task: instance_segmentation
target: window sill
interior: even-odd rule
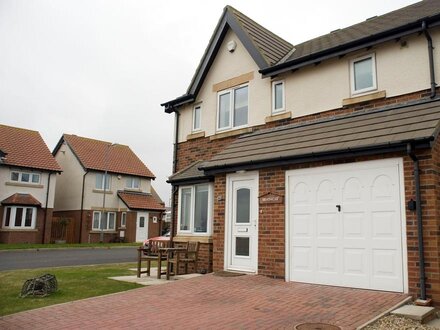
[[[286,119],[290,119],[291,117],[291,113],[290,111],[288,112],[282,112],[278,114],[274,114],[265,118],[265,123],[268,123],[280,120]]]
[[[94,194],[95,193],[99,193],[104,194],[104,190],[97,189],[93,189]],[[106,189],[105,194],[113,194],[113,191],[107,190]]]
[[[0,231],[3,232],[38,232],[38,229],[34,229],[18,228],[1,228]]]
[[[377,91],[379,92],[375,92],[371,93],[344,99],[342,101],[342,105],[344,106],[356,104],[366,102],[373,100],[384,98],[386,97],[386,91]]]
[[[117,231],[113,230],[105,230],[101,231],[105,234],[114,234],[118,233]],[[100,234],[101,232],[100,230],[94,230],[90,231],[90,234]]]
[[[253,128],[249,127],[250,128],[245,128],[233,130],[231,130],[219,133],[212,136],[210,138],[211,141],[228,137],[235,136],[239,135],[253,132]]]
[[[143,191],[139,188],[129,188],[125,187],[124,190],[124,191],[133,192],[140,192]]]
[[[198,138],[205,137],[205,132],[203,131],[199,131],[201,132],[195,132],[187,135],[187,140],[197,139]]]
[[[213,240],[211,235],[207,234],[203,234],[203,237],[201,234],[197,235],[193,234],[177,234],[173,239],[174,242],[186,242],[190,241],[192,242],[197,241],[201,243],[212,243]]]
[[[18,182],[6,182],[5,185],[12,186],[24,187],[33,188],[43,188],[44,186],[45,185],[37,184],[28,183]]]

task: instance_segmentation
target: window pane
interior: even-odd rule
[[[113,230],[115,229],[115,213],[111,212],[112,213],[108,213],[108,229]]]
[[[234,90],[234,127],[239,126],[245,125],[249,122],[247,122],[248,118],[248,88],[247,86]]]
[[[140,179],[138,178],[134,178],[133,181],[133,188],[139,188],[140,186]]]
[[[22,223],[23,209],[24,208],[16,208],[15,222],[14,226],[17,227],[21,227]]]
[[[27,173],[22,173],[21,181],[24,182],[29,182],[30,180],[30,175]]]
[[[240,256],[249,256],[249,245],[250,241],[249,237],[236,237],[236,248],[235,255]]]
[[[103,174],[99,173],[97,173],[96,176],[96,181],[95,188],[98,189],[102,189],[103,187],[103,176],[104,178]]]
[[[373,87],[373,70],[372,65],[373,63],[372,58],[366,58],[366,59],[358,61],[354,63],[354,76],[355,90],[361,90],[367,88]]]
[[[121,218],[121,227],[125,227],[126,225],[126,213],[124,213],[126,212],[122,213]]]
[[[237,190],[236,203],[236,223],[249,223],[250,221],[250,189],[246,188],[242,188]]]
[[[10,226],[11,209],[11,207],[7,207],[6,209],[5,222],[5,226],[8,227]]]
[[[186,188],[181,190],[182,195],[181,200],[181,209],[180,230],[189,230],[190,228],[191,205],[191,188]]]
[[[195,203],[194,226],[194,231],[201,233],[207,233],[208,209],[208,198],[209,192],[208,185],[203,185],[201,186],[195,186]]]
[[[201,108],[202,107],[198,106],[194,108],[194,118],[193,129],[200,129],[200,128],[201,122],[200,124],[201,118]]]
[[[32,221],[33,209],[31,208],[26,208],[25,223],[25,227],[31,227],[32,225]]]
[[[40,179],[40,175],[38,174],[33,174],[32,177],[32,182],[35,183],[39,183]]]
[[[93,229],[100,229],[99,222],[100,224],[100,212],[94,212],[93,215]]]
[[[219,100],[219,128],[223,128],[231,126],[230,125],[230,93],[228,93],[220,95]]]
[[[105,229],[103,230],[107,229],[107,220],[108,214],[107,217],[105,212],[101,213],[104,215],[101,218],[101,229]]]
[[[275,108],[274,108],[275,110],[282,109],[283,107],[283,84],[281,83],[276,83],[274,87],[274,93],[275,93],[274,97],[275,105],[274,103]]]
[[[19,173],[17,172],[11,172],[11,181],[18,181],[19,179]]]
[[[127,178],[126,181],[126,188],[131,188],[133,183],[133,179],[131,178]]]

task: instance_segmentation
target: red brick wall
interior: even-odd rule
[[[440,305],[440,201],[440,143],[439,138],[432,150],[416,151],[420,161],[425,253],[426,263],[427,293],[436,303]],[[269,276],[284,278],[285,248],[284,244],[285,232],[285,214],[284,204],[268,204],[260,206],[259,233],[258,273]],[[260,195],[270,191],[285,195],[285,170],[328,165],[393,157],[403,157],[404,161],[405,205],[411,198],[415,200],[415,189],[413,171],[413,161],[403,153],[392,154],[353,158],[334,161],[318,162],[259,170],[259,191]],[[212,261],[214,271],[222,270],[224,266],[224,227],[226,186],[226,175],[217,175],[214,184],[214,207]],[[406,95],[368,102],[290,120],[283,120],[256,127],[256,129],[279,126],[313,120],[350,112],[372,110],[385,106],[408,102],[428,97],[430,91],[422,91]],[[212,141],[207,137],[187,141],[178,144],[177,157],[177,171],[200,159],[208,160],[238,137],[231,137]],[[416,213],[406,210],[406,219],[409,293],[415,296],[419,296],[418,243]],[[173,222],[177,223],[177,206],[175,207]],[[174,204],[177,205],[177,193]]]
[[[0,243],[4,243],[8,244],[15,243],[43,243],[43,227],[45,231],[45,243],[48,243],[50,239],[50,235],[52,215],[52,209],[47,209],[47,220],[45,228],[44,226],[45,212],[45,208],[37,208],[36,228],[33,230],[12,230],[1,228],[0,233]],[[4,208],[0,205],[0,225],[3,221]]]

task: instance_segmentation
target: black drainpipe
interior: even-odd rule
[[[420,178],[419,161],[413,150],[413,146],[408,142],[407,149],[407,153],[413,161],[414,167],[414,175],[416,199],[417,230],[418,234],[419,267],[420,287],[420,298],[426,301],[425,267],[424,251],[423,234],[422,211],[421,203]]]
[[[433,50],[434,48],[432,44],[432,39],[427,29],[427,25],[425,20],[422,23],[422,29],[428,43],[429,66],[430,73],[430,77],[431,91],[430,98],[434,98],[436,95],[436,90],[435,73],[433,55],[434,57]]]
[[[46,243],[45,242],[45,234],[47,218],[48,199],[49,197],[50,183],[51,173],[52,172],[49,172],[48,177],[47,189],[46,194],[46,196],[45,210],[44,217],[43,228],[42,232],[43,232],[42,240],[42,244]]]
[[[179,122],[180,113],[176,109],[174,110],[175,114],[175,138],[173,154],[173,174],[176,173],[177,169],[177,160],[178,144]],[[171,217],[170,238],[170,243],[172,246],[173,242],[174,234],[175,202],[175,195],[178,189],[177,187],[172,186],[171,203]]]
[[[83,206],[84,198],[85,182],[85,178],[88,173],[87,169],[83,176],[82,185],[81,205],[80,220],[79,237],[79,243],[81,243],[82,234],[83,218]]]

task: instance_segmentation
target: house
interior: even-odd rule
[[[440,305],[440,154],[440,102],[436,80],[440,73],[440,1],[423,1],[296,45],[290,44],[229,5],[225,8],[186,93],[163,104],[166,112],[175,115],[174,170],[168,181],[173,185],[173,241],[196,240],[201,241],[201,267],[211,271],[225,270],[254,273],[292,281],[377,290],[404,292]]]
[[[135,154],[128,146],[91,139],[74,135],[64,134],[59,141],[53,152],[55,158],[63,169],[63,173],[59,176],[55,199],[54,214],[59,217],[73,219],[74,241],[82,243],[90,242],[113,241],[122,238],[127,242],[141,242],[150,237],[160,235],[162,214],[165,210],[165,206],[152,186],[151,181],[155,179],[154,175]]]
[[[50,239],[53,207],[57,175],[61,169],[43,140],[39,132],[0,124],[0,212],[1,218],[0,243],[48,243]]]

